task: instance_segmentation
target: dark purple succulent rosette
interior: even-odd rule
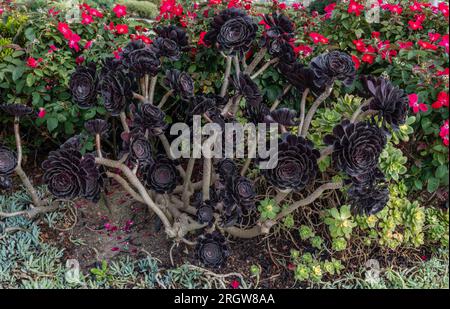
[[[7,105],[0,105],[0,110],[12,116],[17,117],[22,117],[28,115],[29,115],[33,112],[32,108],[22,104],[9,104]]]
[[[96,67],[95,63],[92,62],[85,66],[78,65],[74,73],[72,73],[69,83],[69,88],[71,92],[73,102],[77,104],[80,108],[85,109],[93,107],[97,102],[98,84],[98,80]]]
[[[235,163],[232,159],[226,158],[227,159],[222,159],[217,162],[216,165],[216,172],[219,174],[220,178],[224,181],[228,181],[233,177],[237,176],[238,174],[238,169]]]
[[[87,121],[86,121],[84,126],[87,131],[92,135],[98,135],[105,136],[109,133],[110,125],[106,120],[102,119],[92,119]]]
[[[78,197],[82,197],[95,202],[99,200],[100,188],[99,179],[100,177],[98,169],[95,163],[95,156],[91,154],[87,154],[84,158],[79,151],[74,148],[67,147],[51,152],[46,160],[41,164],[44,171],[43,179],[49,190],[55,197],[63,199],[74,199]]]
[[[133,129],[138,130],[143,133],[147,132],[153,136],[157,136],[163,134],[166,129],[167,129],[168,125],[165,120],[166,114],[159,108],[149,103],[143,103],[137,107],[133,105],[130,108],[134,118],[132,124]]]
[[[227,181],[226,186],[227,193],[230,195],[226,196],[236,204],[241,207],[245,210],[251,210],[255,208],[255,204],[256,194],[254,187],[253,182],[243,176],[237,175],[232,177]]]
[[[369,122],[350,123],[350,121],[346,120],[333,129],[333,134],[324,136],[324,142],[329,145],[333,146],[332,160],[337,169],[344,172],[351,177],[364,178],[369,176],[378,166],[379,157],[387,142],[385,132],[376,125]]]
[[[352,212],[359,215],[373,215],[379,212],[384,209],[387,204],[389,200],[389,191],[387,182],[380,180],[368,185],[354,184],[347,190],[348,196],[348,200],[351,206]]]
[[[356,69],[351,56],[344,52],[336,50],[330,52],[319,55],[311,60],[310,67],[314,74],[314,85],[319,88],[323,88],[332,84],[334,80],[341,80],[345,86],[350,86],[356,78]]]
[[[197,208],[196,217],[197,217],[197,221],[201,224],[206,224],[211,227],[213,224],[215,220],[214,214],[215,208],[215,204],[213,201],[209,200],[200,204]]]
[[[265,123],[277,123],[284,126],[289,127],[298,125],[298,123],[295,119],[297,115],[297,111],[287,108],[279,108],[270,112],[270,114],[266,115],[264,119]]]
[[[317,90],[313,82],[314,80],[314,72],[310,69],[297,61],[291,64],[285,63],[278,63],[277,67],[280,73],[292,86],[296,88],[301,92],[308,88],[314,91],[318,91]]]
[[[146,137],[140,132],[134,132],[130,135],[129,146],[129,157],[130,161],[134,164],[139,163],[140,167],[148,166],[154,163],[154,160],[152,154],[152,148],[150,143]]]
[[[280,63],[289,64],[293,64],[297,60],[297,56],[291,44],[283,40],[272,40],[268,45],[268,50],[269,54],[273,56],[278,58]]]
[[[226,103],[226,99],[220,96],[214,94],[208,93],[210,94],[200,94],[193,97],[190,101],[188,110],[187,114],[191,117],[194,115],[201,115],[206,113],[209,111],[213,111],[221,107]]]
[[[264,46],[274,40],[281,41],[290,42],[294,37],[295,26],[293,22],[289,18],[289,17],[283,14],[277,14],[275,11],[271,14],[265,14],[262,19],[269,28],[264,32],[263,41]]]
[[[158,193],[171,193],[176,187],[180,179],[179,173],[176,167],[176,162],[170,159],[163,155],[158,155],[155,159],[153,164],[149,165],[144,173],[144,180],[145,186],[149,189],[153,190]]]
[[[382,121],[384,128],[387,123],[394,129],[396,130],[406,122],[409,108],[408,102],[409,102],[407,94],[401,89],[393,84],[388,80],[382,77],[364,76],[363,78],[363,85],[367,95],[367,97],[372,98],[367,106],[363,106],[362,110],[365,111],[370,110],[375,112]]]
[[[136,77],[142,77],[147,74],[151,76],[155,76],[159,71],[161,67],[161,62],[158,53],[151,47],[144,43],[140,40],[129,42],[122,53],[123,63],[130,72],[134,73]]]
[[[240,9],[235,8],[231,8],[222,11],[214,17],[210,26],[211,28],[205,35],[204,40],[208,45],[217,44],[219,49],[231,54],[235,54],[242,55],[249,50],[256,37],[257,26],[253,19]]]
[[[208,267],[219,268],[225,264],[227,259],[230,254],[229,249],[224,236],[217,232],[212,232],[214,233],[202,235],[198,238],[197,242],[196,251],[196,258],[203,264]]]
[[[170,69],[166,71],[166,76],[164,80],[164,83],[184,100],[188,100],[194,96],[194,82],[188,73],[184,72],[180,72],[179,70],[175,69]]]
[[[158,36],[159,37],[161,38],[170,40],[176,43],[176,44],[181,51],[188,51],[189,49],[189,45],[188,36],[185,30],[185,29],[178,27],[174,25],[168,25],[170,26],[158,27],[154,29]]]
[[[132,100],[133,96],[132,94],[133,84],[132,80],[129,75],[124,72],[121,68],[120,64],[117,69],[111,69],[106,66],[103,68],[99,84],[99,91],[101,95],[105,109],[114,116],[118,116],[126,107],[128,103]]]
[[[230,80],[237,93],[238,94],[243,96],[249,104],[256,105],[261,103],[263,99],[261,92],[259,88],[249,75],[241,72],[238,77],[234,76],[234,75],[230,77]]]
[[[320,152],[314,148],[313,143],[307,139],[290,134],[283,134],[278,146],[278,165],[272,169],[268,169],[262,170],[262,173],[270,184],[282,190],[290,189],[295,190],[301,190],[308,186],[313,184],[316,178],[318,171],[318,167],[317,160],[320,156]]]
[[[0,175],[0,190],[11,190],[13,186],[13,183],[11,177],[7,175]]]
[[[16,168],[18,163],[17,161],[17,157],[16,153],[7,148],[7,147],[0,144],[0,175],[4,176],[8,176],[12,174]]]

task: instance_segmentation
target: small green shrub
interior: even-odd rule
[[[136,15],[139,17],[152,19],[156,17],[159,12],[157,5],[149,1],[127,0],[120,0],[117,2],[127,6],[127,10],[134,15]]]

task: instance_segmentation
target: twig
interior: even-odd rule
[[[59,206],[56,202],[60,201],[59,200],[52,202],[52,205],[48,206],[41,206],[37,207],[31,206],[30,209],[23,211],[14,212],[10,213],[0,212],[0,218],[6,218],[20,216],[25,216],[29,218],[29,219],[33,219],[35,217],[40,214],[51,212],[56,210],[60,207]]]
[[[146,100],[144,96],[137,93],[133,92],[133,98],[137,99],[143,102]]]
[[[271,65],[276,64],[279,60],[278,58],[274,58],[264,64],[256,73],[251,76],[251,79],[255,79],[261,74],[267,70]]]
[[[238,55],[235,55],[233,58],[235,70],[236,77],[239,78],[240,72],[241,72],[240,67],[240,65]]]
[[[304,122],[305,116],[306,102],[310,89],[308,88],[306,88],[303,93],[302,96],[300,107],[300,119],[298,129],[298,134],[300,137]]]
[[[323,160],[328,156],[333,153],[334,146],[333,148],[333,146],[329,146],[321,150],[319,159],[317,161],[319,162]]]
[[[162,108],[167,101],[170,96],[174,93],[174,91],[172,88],[171,90],[167,91],[165,95],[163,97],[158,105],[158,108]]]
[[[206,201],[210,199],[210,192],[211,174],[212,162],[211,158],[204,158],[203,161],[203,177],[202,196],[202,201]]]
[[[124,111],[123,110],[120,114],[120,118],[122,126],[125,132],[128,133],[130,132],[129,125],[128,127],[126,115]]]
[[[156,87],[158,77],[156,76],[155,76],[151,78],[149,92],[148,99],[150,104],[153,104],[154,102],[155,87]]]
[[[285,86],[282,93],[274,102],[270,109],[272,111],[276,109],[281,102],[282,98],[291,90],[292,86],[293,85],[289,84]]]
[[[17,165],[15,169],[16,174],[19,176],[23,184],[27,190],[30,195],[35,206],[38,207],[42,205],[42,202],[39,197],[35,189],[31,183],[25,172],[23,171],[22,166],[22,144],[20,134],[20,118],[15,116],[14,125],[14,129],[17,152]]]
[[[314,115],[321,103],[327,99],[330,95],[332,91],[332,85],[331,85],[326,88],[326,89],[315,101],[310,108],[306,116],[304,124],[302,128],[301,135],[303,137],[305,137],[309,129],[310,124]]]
[[[351,123],[353,123],[357,120],[361,113],[363,108],[369,105],[372,99],[373,98],[369,98],[361,104],[353,114],[351,118]]]
[[[231,70],[232,62],[232,58],[231,56],[227,56],[226,59],[226,67],[225,71],[224,80],[221,89],[220,96],[225,97],[228,87],[229,82],[229,78]]]
[[[182,200],[184,204],[184,205],[186,208],[189,204],[189,196],[190,198],[189,189],[191,181],[191,176],[194,168],[195,162],[195,158],[190,158],[188,162],[187,168],[186,171],[186,176],[184,180],[182,196]]]
[[[98,157],[103,157],[101,147],[101,139],[100,134],[97,134],[95,135],[96,147]]]
[[[267,49],[266,47],[262,47],[255,56],[253,60],[247,67],[244,72],[245,74],[249,74],[253,73],[253,72],[259,63],[263,60],[265,55],[267,51]]]

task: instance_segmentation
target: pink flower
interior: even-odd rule
[[[380,32],[376,31],[373,31],[371,34],[372,38],[376,39],[376,40],[380,39]]]
[[[38,118],[44,118],[46,114],[46,109],[44,107],[40,107],[38,113]]]
[[[357,17],[358,16],[361,14],[361,10],[365,9],[364,8],[364,6],[357,2],[353,0],[350,0],[350,2],[347,10],[349,14],[350,13],[354,13]]]
[[[413,42],[404,42],[398,41],[397,44],[398,44],[400,49],[408,49],[412,47],[413,46]]]
[[[127,14],[127,10],[126,6],[117,4],[113,9],[113,11],[116,15],[119,18],[125,16]]]
[[[323,44],[328,44],[329,41],[328,38],[327,38],[320,34],[315,32],[311,32],[309,35],[312,39],[314,44],[322,43]]]
[[[50,45],[50,47],[48,51],[49,55],[50,54],[58,50],[58,48],[54,45]]]
[[[72,34],[72,32],[67,23],[63,23],[59,22],[58,25],[58,29],[63,36],[67,39],[69,40],[71,38]]]
[[[443,125],[440,129],[440,133],[439,134],[444,144],[444,145],[449,146],[449,120],[446,120]]]
[[[437,50],[438,47],[435,45],[425,41],[419,40],[418,43],[419,46],[424,49],[431,50]]]
[[[115,28],[115,29],[118,34],[127,34],[129,30],[128,29],[128,25],[124,24],[117,24]]]
[[[420,4],[421,3],[415,2],[414,2],[412,6],[409,7],[411,11],[417,11],[422,12],[422,8]]]
[[[336,7],[336,3],[332,3],[328,5],[324,8],[325,14],[326,12],[325,16],[325,19],[327,19],[331,18],[332,14],[333,10],[334,11]]]
[[[388,10],[392,13],[399,15],[401,14],[403,9],[402,8],[400,5],[386,4],[381,6],[383,7],[382,8],[386,10]]]
[[[372,54],[367,53],[363,55],[361,59],[364,62],[371,64],[373,64],[374,61],[376,57]]]
[[[364,39],[360,39],[356,40],[353,40],[353,43],[358,51],[361,52],[365,52],[366,50],[366,46],[363,40]]]
[[[441,35],[438,33],[430,33],[432,32],[428,33],[429,38],[431,42],[436,42],[438,39],[439,41],[439,39]]]
[[[121,250],[117,247],[113,247],[112,246],[111,251],[115,252]]]
[[[355,66],[356,70],[359,69],[360,65],[360,61],[358,57],[354,55],[351,55],[353,61]]]
[[[90,8],[89,10],[89,14],[95,17],[103,18],[103,13],[102,13],[96,9],[94,8]]]
[[[93,41],[92,40],[88,40],[84,46],[84,49],[90,49],[92,47]]]
[[[414,93],[408,95],[409,101],[409,105],[413,110],[414,113],[418,113],[420,111],[426,112],[428,109],[427,105],[423,103],[419,103],[418,100],[418,95]]]
[[[240,282],[236,280],[233,280],[232,284],[231,282],[231,287],[234,289],[238,289],[240,285]]]
[[[85,60],[86,59],[82,56],[78,56],[75,60],[76,64],[78,65],[82,64]]]
[[[423,29],[422,23],[418,20],[412,21],[414,20],[409,20],[411,21],[408,21],[409,28],[413,30],[418,30]]]
[[[438,5],[438,9],[447,19],[449,16],[449,8],[448,4],[444,2],[440,2]]]
[[[172,12],[172,11],[176,4],[176,1],[174,0],[163,0],[160,7],[160,15],[165,14]],[[211,5],[211,2],[210,3]]]
[[[32,68],[36,68],[40,62],[44,61],[42,60],[44,59],[40,58],[37,60],[32,57],[29,57],[27,60],[27,66],[28,66]]]
[[[449,68],[445,68],[445,69],[441,71],[439,69],[436,73],[436,76],[448,76],[449,74]]]
[[[82,24],[88,25],[89,24],[93,22],[93,17],[91,15],[87,14],[84,11],[82,14]]]
[[[55,8],[50,8],[48,11],[48,13],[49,15],[55,17],[53,16],[57,16],[60,12],[61,11],[56,11]]]
[[[434,109],[438,109],[444,106],[447,107],[449,106],[449,96],[447,92],[443,91],[442,91],[438,94],[437,101],[432,104],[432,108]]]
[[[303,8],[303,4],[299,3],[294,3],[293,2],[292,7],[295,11],[297,11]]]
[[[0,16],[3,14],[4,10],[4,9],[0,7]]]
[[[295,54],[301,54],[305,57],[307,57],[311,54],[313,50],[311,46],[307,45],[303,45],[301,44],[297,46],[293,46]]]
[[[81,40],[80,36],[75,33],[72,33],[70,38],[69,41],[69,48],[75,49],[78,53],[79,49],[78,42]]]
[[[446,52],[449,53],[449,35],[447,34],[443,36],[442,37],[442,38],[440,42],[439,41],[439,46],[443,46],[444,47]]]

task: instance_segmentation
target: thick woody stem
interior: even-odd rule
[[[356,122],[358,118],[361,114],[363,108],[369,105],[372,99],[371,97],[370,99],[368,99],[361,104],[353,114],[351,118],[351,123],[352,123]]]
[[[251,76],[251,79],[255,79],[261,74],[267,70],[271,65],[275,64],[280,60],[277,58],[275,58],[265,63],[256,73]]]
[[[149,100],[150,95],[149,90],[150,92],[149,85],[150,78],[148,74],[145,74],[144,79],[144,90],[142,94],[144,95],[147,100]]]
[[[111,178],[112,178],[122,186],[135,200],[141,203],[145,204],[145,202],[139,194],[135,191],[134,190],[124,178],[119,175],[115,173],[110,172],[106,172],[106,175]]]
[[[272,111],[276,109],[281,102],[282,98],[289,92],[293,85],[289,84],[285,86],[281,95],[275,100],[270,109]]]
[[[188,162],[187,168],[186,171],[186,176],[184,180],[182,196],[182,200],[185,208],[186,207],[189,205],[189,200],[190,194],[189,189],[191,182],[191,175],[192,175],[195,163],[195,158],[190,158]]]
[[[308,88],[306,88],[303,92],[300,107],[300,119],[298,129],[298,135],[301,135],[301,132],[304,124],[305,116],[306,102],[310,89]]]
[[[235,55],[233,58],[235,70],[236,77],[239,78],[240,73],[241,71],[240,66],[239,59],[238,55]]]
[[[102,156],[103,158],[101,147],[101,139],[100,134],[96,134],[95,137],[96,144],[97,156],[101,158]]]
[[[46,206],[32,207],[28,210],[24,211],[20,211],[11,213],[8,213],[0,212],[0,218],[6,218],[18,216],[25,216],[29,218],[29,219],[33,219],[35,217],[40,214],[51,212],[56,210],[60,207],[59,206],[56,200],[50,206]]]
[[[333,152],[334,147],[333,146],[329,146],[321,150],[319,159],[316,161],[320,162],[326,158],[328,156],[333,153]]]
[[[151,79],[148,94],[148,99],[150,104],[153,104],[154,102],[155,87],[156,87],[158,77],[156,76],[152,77]]]
[[[130,131],[127,121],[127,119],[126,115],[124,111],[122,111],[119,116],[120,116],[121,123],[123,128],[126,133],[129,133]]]
[[[261,49],[260,49],[256,55],[255,56],[253,60],[247,67],[244,72],[245,74],[249,74],[253,73],[253,72],[259,63],[263,60],[265,55],[267,51],[267,48],[265,47]]]
[[[158,106],[158,108],[162,108],[167,101],[170,96],[174,93],[174,90],[170,90],[166,92],[166,93],[161,100]]]
[[[302,128],[301,135],[302,137],[306,137],[311,122],[314,115],[321,103],[325,101],[330,95],[332,91],[332,85],[331,85],[326,88],[326,89],[315,101],[312,105],[307,114],[305,120],[304,124]]]
[[[203,163],[203,180],[202,193],[202,197],[203,201],[206,201],[210,199],[210,194],[211,174],[212,162],[211,158],[204,158]]]
[[[22,146],[20,134],[20,118],[15,116],[14,125],[14,129],[17,152],[17,165],[15,169],[16,174],[19,176],[23,184],[27,190],[31,197],[34,204],[34,206],[38,207],[42,205],[42,202],[39,197],[35,189],[31,183],[25,172],[23,171],[22,166]]]
[[[143,102],[145,101],[145,97],[144,96],[137,93],[133,92],[133,98],[137,99]]]
[[[226,59],[226,67],[225,71],[224,80],[221,89],[220,96],[224,97],[226,94],[228,87],[229,82],[229,78],[231,70],[232,62],[233,58],[231,56],[227,56]]]
[[[165,227],[165,230],[169,237],[176,237],[177,235],[176,231],[172,227],[169,220],[163,212],[155,203],[150,197],[147,192],[145,188],[139,180],[127,166],[116,161],[104,158],[96,158],[95,161],[98,164],[117,169],[121,170],[123,174],[127,177],[128,181],[136,188],[143,199],[145,203],[150,209],[156,213],[162,222]]]

